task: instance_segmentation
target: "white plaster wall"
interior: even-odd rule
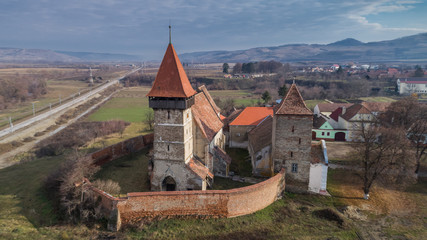
[[[317,164],[310,164],[310,170],[309,185],[308,190],[317,193],[321,190],[322,180],[322,165],[324,164],[319,163]]]

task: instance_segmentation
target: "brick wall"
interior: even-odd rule
[[[140,150],[153,144],[154,134],[146,134],[148,135],[139,136],[123,141],[100,150],[93,153],[89,154],[97,165],[102,165],[110,161],[114,160],[123,156]]]
[[[127,198],[115,198],[110,196],[106,193],[90,186],[102,207],[104,216],[109,219],[110,223],[109,225],[111,230],[119,230],[122,226],[131,225],[137,223],[142,219],[163,216],[227,217],[234,217],[249,214],[265,208],[279,198],[284,190],[285,186],[285,172],[283,170],[275,176],[263,182],[246,187],[228,190],[188,191],[162,192],[150,192],[128,193]]]

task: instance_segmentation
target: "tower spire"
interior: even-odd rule
[[[169,44],[171,44],[171,24],[169,20]]]

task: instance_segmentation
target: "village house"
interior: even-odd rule
[[[151,181],[151,191],[198,190],[206,190],[208,184],[213,182],[214,174],[227,175],[231,160],[224,151],[225,138],[219,109],[204,86],[194,90],[189,81],[171,42],[167,49],[152,87],[148,94],[150,107],[154,110],[154,136]]]
[[[408,95],[413,93],[422,94],[427,94],[427,78],[424,78],[414,77],[412,78],[401,78],[397,79],[397,90],[400,95]]]
[[[388,102],[361,102],[363,103],[351,104],[329,103],[324,103],[316,105],[314,109],[315,117],[314,116],[312,138],[314,140],[339,141],[353,141],[355,133],[360,127],[361,122],[368,124],[376,120],[376,117],[381,113],[385,112],[390,103]]]

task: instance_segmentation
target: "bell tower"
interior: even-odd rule
[[[191,106],[194,104],[196,91],[192,87],[172,44],[169,44],[150,92],[146,95],[149,97],[149,105],[154,111],[154,132],[153,155],[153,176],[151,182],[151,189],[155,191],[178,190],[186,190],[193,187],[188,184],[186,180],[186,165],[193,157],[193,126]]]

